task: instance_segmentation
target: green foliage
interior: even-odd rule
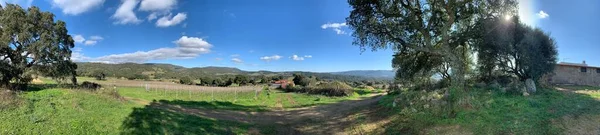
[[[180,85],[181,84],[191,85],[194,84],[193,80],[189,77],[182,77],[179,81]]]
[[[510,22],[500,17],[481,20],[477,27],[480,27],[480,36],[477,40],[477,44],[474,46],[479,53],[478,57],[480,79],[488,82],[493,80],[494,76],[509,75],[516,76],[521,80],[530,79],[539,80],[543,75],[553,71],[557,60],[556,42],[539,28],[532,28],[519,21],[518,17],[514,17]]]
[[[0,29],[0,87],[23,90],[31,80],[33,75],[41,75],[59,79],[63,79],[70,76],[72,83],[76,83],[74,71],[78,67],[70,61],[71,54],[71,50],[74,46],[73,39],[68,33],[65,22],[59,20],[55,22],[53,13],[40,11],[38,7],[33,6],[27,9],[22,9],[19,5],[7,4],[0,11],[0,23],[2,26]]]
[[[316,94],[330,96],[350,96],[354,93],[354,89],[350,86],[343,82],[335,81],[333,82],[322,82],[315,86],[309,86],[305,87],[301,86],[289,87],[285,89],[285,91],[290,92],[305,93],[312,94]]]

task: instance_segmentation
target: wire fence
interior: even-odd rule
[[[226,87],[213,87],[190,85],[186,85],[166,83],[147,82],[135,83],[112,82],[108,81],[96,82],[107,88],[111,88],[119,91],[119,93],[125,96],[147,99],[179,100],[200,101],[223,101],[234,102],[248,100],[254,100],[258,99],[263,89],[264,85],[250,86]]]

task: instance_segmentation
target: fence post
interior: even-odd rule
[[[234,104],[237,100],[237,89],[234,89],[235,96],[234,97]]]
[[[211,95],[212,101],[216,100],[214,98],[214,89],[215,88],[211,89]]]
[[[257,100],[258,98],[258,91],[259,90],[255,89],[255,95],[254,99]]]
[[[191,91],[192,90],[188,89],[189,93],[189,100],[191,100]]]

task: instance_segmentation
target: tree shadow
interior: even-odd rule
[[[163,103],[154,100],[152,103],[143,107],[134,108],[130,115],[122,122],[122,130],[121,134],[237,134],[246,133],[250,126],[249,124],[240,123],[229,121],[224,121],[205,118],[173,110],[167,107],[163,107]],[[182,102],[174,102],[178,104]],[[192,102],[187,104],[193,104]]]
[[[57,88],[61,86],[57,84],[29,84],[27,87],[27,89],[23,91],[38,91],[46,89],[55,88]]]
[[[158,102],[162,104],[173,105],[175,105],[187,108],[202,109],[219,109],[228,110],[247,111],[252,112],[263,111],[267,111],[269,110],[267,106],[259,106],[241,105],[226,101],[209,101],[211,102],[205,101],[194,101],[174,100],[159,100]]]

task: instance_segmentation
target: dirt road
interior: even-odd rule
[[[174,105],[159,104],[155,106],[172,111],[182,112],[193,115],[221,120],[226,120],[272,127],[276,135],[277,134],[345,134],[344,131],[353,122],[347,118],[348,116],[361,111],[373,108],[382,96],[380,95],[374,95],[368,99],[346,101],[338,103],[326,105],[303,108],[285,111],[252,112],[224,110],[215,110],[199,109],[185,108],[180,106]]]

